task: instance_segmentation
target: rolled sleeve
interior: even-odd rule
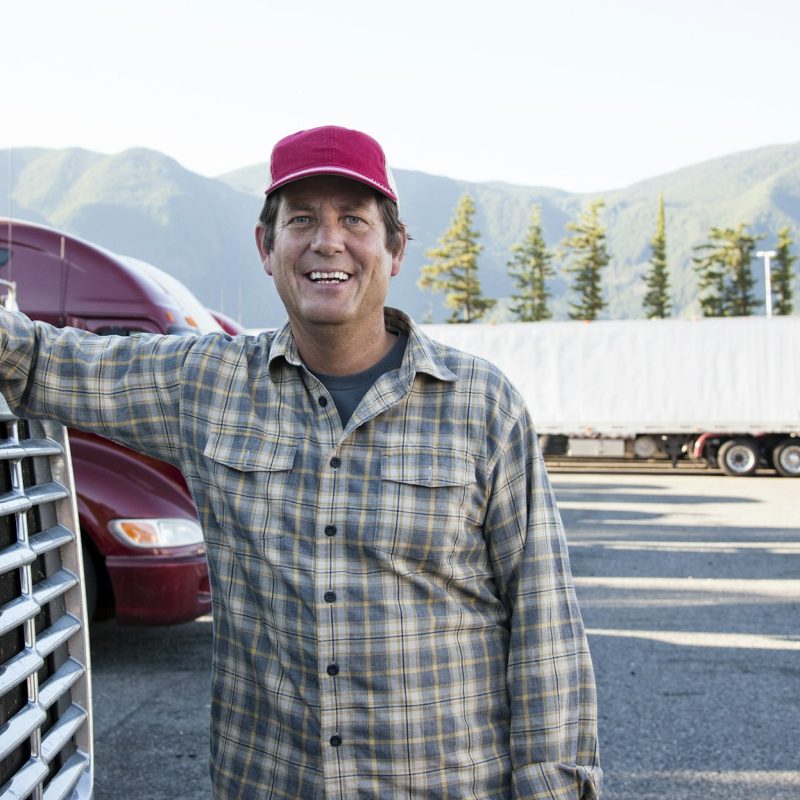
[[[600,797],[602,781],[598,750],[595,680],[586,637],[574,589],[563,528],[533,427],[525,410],[511,429],[506,446],[501,448],[493,472],[492,491],[485,528],[498,589],[509,617],[510,635],[507,678],[512,713],[510,751],[513,763],[513,798],[592,800]]]

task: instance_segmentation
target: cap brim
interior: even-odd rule
[[[358,172],[333,165],[320,165],[299,170],[284,176],[279,180],[273,182],[264,193],[268,195],[277,189],[289,183],[306,178],[324,175],[336,175],[348,178],[369,186],[396,202],[398,201],[398,195],[392,187],[384,185]]]

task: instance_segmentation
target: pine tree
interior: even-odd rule
[[[694,248],[697,255],[693,259],[699,278],[699,289],[704,293],[700,300],[703,316],[750,316],[759,304],[753,293],[755,282],[752,270],[752,259],[758,241],[764,237],[747,233],[746,223],[740,223],[736,229],[728,228],[723,229],[712,227],[709,233],[709,241]]]
[[[592,201],[576,222],[567,224],[567,229],[574,234],[563,242],[563,246],[569,251],[571,260],[565,268],[566,272],[576,275],[571,289],[578,295],[578,302],[569,304],[572,310],[568,313],[571,319],[586,320],[594,320],[602,309],[607,307],[602,295],[601,275],[603,269],[609,263],[610,257],[606,243],[606,230],[598,218],[605,204],[602,198]]]
[[[450,228],[439,238],[439,246],[428,250],[426,255],[432,262],[423,266],[418,284],[420,288],[445,293],[445,306],[453,310],[448,322],[456,323],[460,322],[467,323],[480,319],[497,302],[482,295],[478,273],[477,257],[482,248],[477,242],[480,233],[472,229],[475,206],[469,194],[464,194],[458,202]]]
[[[550,295],[546,287],[546,280],[555,274],[551,266],[552,254],[548,249],[544,240],[541,224],[541,207],[535,204],[532,210],[530,223],[523,241],[512,246],[512,259],[508,263],[508,270],[516,285],[518,293],[511,296],[512,302],[510,309],[517,320],[526,322],[543,320],[553,318],[546,303]]]
[[[659,198],[659,204],[656,231],[651,243],[651,252],[650,269],[644,277],[648,290],[643,301],[646,318],[665,318],[670,316],[671,310],[671,305],[669,297],[669,279],[666,254],[666,242],[664,200],[662,193]]]
[[[772,262],[771,277],[772,287],[775,297],[773,310],[776,315],[790,315],[793,309],[792,294],[793,266],[798,257],[791,253],[793,242],[789,234],[789,226],[781,229],[778,234],[778,242],[776,248],[776,254]]]

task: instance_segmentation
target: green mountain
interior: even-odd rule
[[[611,262],[604,276],[609,318],[640,317],[645,272],[655,225],[659,192],[665,195],[668,255],[675,314],[697,315],[696,281],[691,261],[692,247],[705,241],[709,228],[749,223],[752,231],[767,235],[760,245],[765,249],[774,246],[779,228],[787,224],[800,244],[800,143],[766,147],[720,158],[598,195],[579,195],[550,188],[494,183],[473,183],[411,171],[396,170],[403,217],[412,236],[403,270],[394,280],[389,300],[421,320],[442,321],[445,316],[440,296],[421,292],[415,285],[426,253],[448,226],[457,200],[465,190],[472,194],[477,210],[475,221],[484,248],[479,261],[485,294],[503,299],[511,293],[506,267],[510,247],[523,236],[533,202],[541,205],[545,238],[554,248],[565,238],[565,227],[593,197],[603,196]],[[284,314],[270,279],[264,275],[255,249],[253,229],[262,203],[267,171],[266,164],[250,166],[214,179],[198,176],[159,152],[135,148],[110,156],[79,149],[50,150],[29,148],[0,152],[0,214],[48,224],[115,250],[155,263],[185,282],[208,305],[228,312],[250,326],[276,325]],[[551,282],[555,316],[565,317],[569,298],[568,281],[560,275]],[[753,265],[763,295],[762,262]],[[796,285],[795,304],[800,312],[800,279]],[[500,303],[494,316],[502,319],[505,305]]]

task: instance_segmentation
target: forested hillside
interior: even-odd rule
[[[556,249],[565,237],[565,227],[595,197],[605,198],[603,215],[611,258],[603,279],[608,305],[601,316],[617,318],[642,317],[643,281],[656,224],[659,193],[665,200],[667,254],[675,315],[699,314],[696,276],[691,264],[692,248],[706,241],[710,227],[734,227],[745,221],[753,233],[766,235],[761,247],[774,247],[778,230],[787,225],[796,243],[800,236],[800,144],[772,146],[715,159],[623,188],[591,195],[572,194],[553,188],[519,186],[501,183],[473,183],[411,171],[396,170],[403,215],[412,237],[403,271],[394,281],[389,299],[421,320],[442,321],[446,316],[440,296],[423,292],[416,286],[426,253],[448,226],[459,197],[469,191],[476,205],[475,228],[481,232],[480,279],[485,294],[501,300],[491,314],[502,320],[512,285],[507,270],[511,246],[523,237],[533,203],[541,205],[545,240]],[[280,303],[257,258],[253,236],[266,182],[266,164],[251,166],[217,178],[202,177],[183,168],[178,162],[157,152],[137,148],[109,156],[79,149],[47,150],[31,148],[0,152],[0,215],[42,222],[160,266],[188,284],[210,307],[221,308],[251,326],[274,325],[283,317]],[[550,283],[554,316],[566,318],[569,285],[557,256],[552,262],[558,273]],[[763,297],[763,273],[755,262],[758,297]],[[800,305],[800,286],[796,280],[796,311]]]

